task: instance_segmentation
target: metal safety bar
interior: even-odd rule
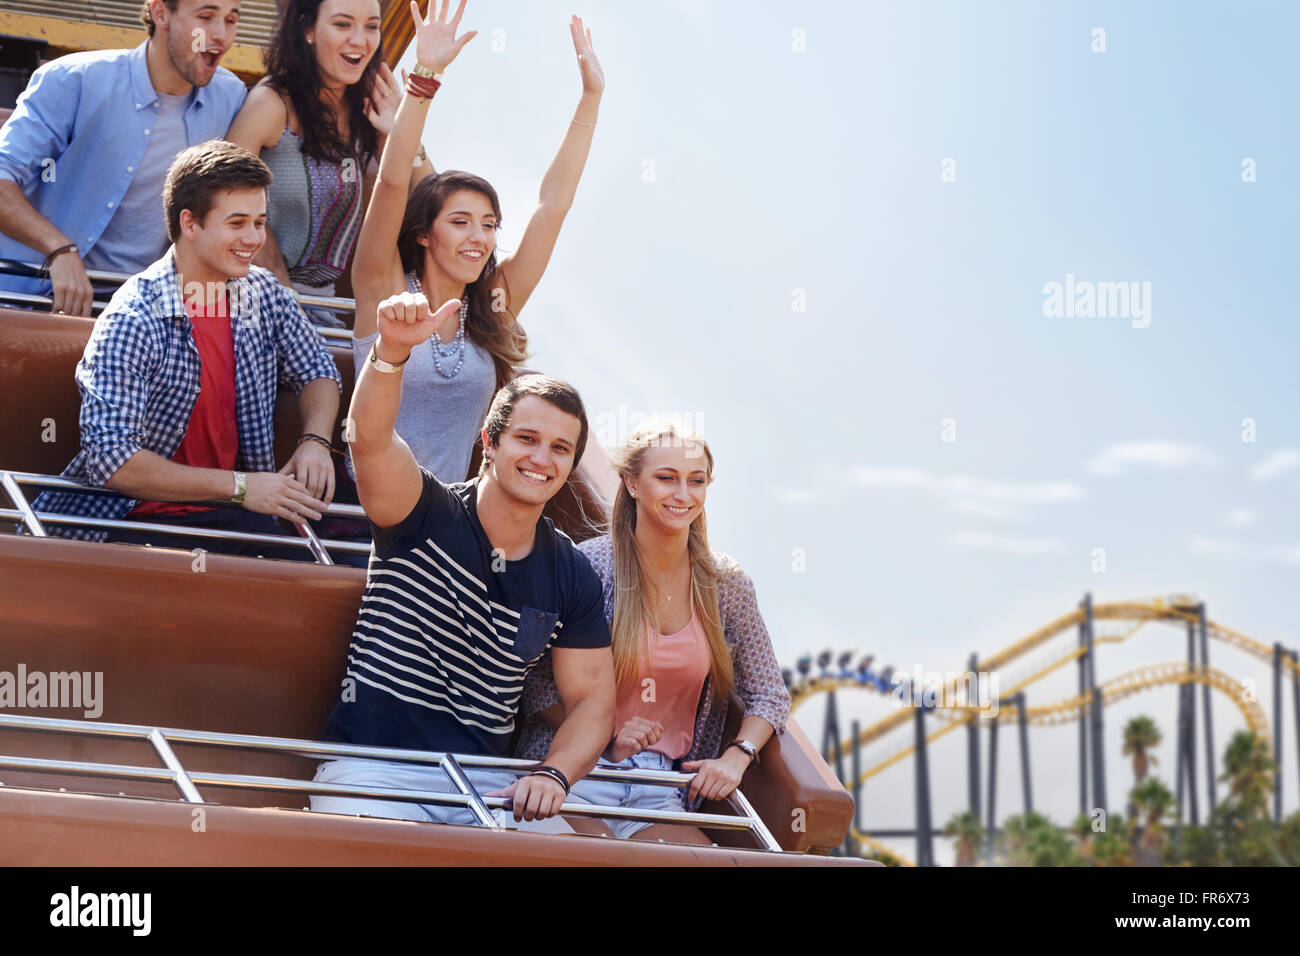
[[[45,524],[50,524],[175,535],[197,538],[306,548],[319,564],[334,565],[327,549],[356,554],[369,554],[370,545],[358,542],[319,538],[308,523],[293,524],[300,537],[296,538],[251,532],[241,532],[192,526],[180,526],[155,522],[133,521],[34,511],[21,490],[22,484],[63,490],[107,494],[120,494],[109,489],[86,485],[61,477],[0,470],[0,485],[15,505],[15,509],[0,509],[0,518],[9,518],[21,521],[33,536],[49,537]],[[365,519],[364,509],[354,505],[331,504],[323,511],[322,515]],[[230,504],[226,502],[194,502],[204,504]]]
[[[355,300],[346,298],[309,295],[298,295],[298,301],[302,306],[323,308],[335,312],[355,312]],[[40,266],[14,260],[0,259],[0,274],[8,274],[34,278],[46,278]],[[51,305],[53,300],[48,296],[5,290],[0,290],[0,301],[7,301],[30,305]],[[128,274],[87,269],[86,275],[92,282],[120,285],[132,277]],[[314,326],[324,338],[350,342],[354,336],[351,330]],[[103,310],[110,303],[96,299],[92,304],[93,309]]]
[[[0,768],[172,784],[186,803],[207,803],[197,790],[198,786],[378,799],[468,808],[479,826],[500,828],[490,811],[511,808],[507,798],[481,796],[464,771],[466,767],[528,773],[537,767],[537,761],[479,755],[458,754],[306,740],[5,714],[0,713],[0,729],[89,737],[142,740],[151,744],[164,765],[160,769],[131,765],[0,755]],[[178,743],[287,754],[309,758],[349,757],[439,765],[459,792],[453,793],[351,786],[279,777],[195,771],[185,769],[170,747]],[[780,846],[738,788],[726,799],[734,815],[635,809],[565,801],[560,810],[566,815],[747,831],[765,851],[782,852]],[[587,778],[681,788],[689,787],[694,774],[665,771],[595,767]]]

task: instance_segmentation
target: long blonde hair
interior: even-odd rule
[[[658,623],[645,582],[641,558],[635,538],[637,504],[627,488],[626,479],[639,477],[647,451],[670,442],[701,449],[706,462],[707,482],[712,483],[714,460],[706,442],[696,433],[665,419],[656,419],[637,427],[623,446],[611,455],[611,462],[620,479],[612,510],[611,531],[616,589],[612,626],[612,644],[618,687],[622,690],[635,683],[640,662],[648,657],[647,626],[659,634]],[[726,701],[734,686],[732,658],[722,628],[718,600],[718,571],[708,541],[705,513],[702,509],[689,528],[687,554],[691,570],[691,595],[694,613],[698,613],[710,658],[710,676],[717,701]]]

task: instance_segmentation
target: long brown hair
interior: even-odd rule
[[[616,588],[612,626],[612,640],[617,684],[622,691],[635,682],[640,663],[647,656],[646,627],[659,631],[635,538],[637,506],[627,487],[626,479],[640,476],[646,453],[652,448],[678,443],[701,449],[706,462],[707,480],[712,483],[714,462],[707,444],[698,434],[663,418],[643,423],[629,437],[626,443],[611,456],[611,462],[620,479],[612,511],[611,530]],[[722,628],[717,594],[719,573],[708,542],[705,512],[701,511],[688,528],[687,555],[691,570],[691,599],[700,619],[710,657],[710,675],[716,700],[725,702],[734,687],[732,658]]]
[[[320,161],[338,163],[352,157],[363,170],[371,158],[379,155],[378,133],[366,116],[368,97],[379,74],[379,67],[384,58],[382,35],[359,80],[345,88],[340,105],[348,124],[348,137],[339,134],[336,109],[321,100],[322,83],[314,49],[307,41],[305,32],[316,24],[324,0],[288,0],[276,29],[263,53],[268,85],[289,99],[300,125],[303,154]]]
[[[496,387],[501,389],[515,376],[514,367],[526,358],[527,337],[509,306],[509,288],[504,289],[505,312],[495,306],[493,290],[498,283],[505,285],[505,274],[499,275],[495,243],[478,278],[466,286],[465,298],[468,302],[465,336],[491,354],[496,374]],[[499,227],[501,216],[499,199],[493,187],[481,177],[463,171],[449,170],[435,176],[425,177],[409,195],[397,242],[403,272],[423,274],[425,247],[417,240],[427,234],[452,194],[463,189],[478,192],[488,199]]]

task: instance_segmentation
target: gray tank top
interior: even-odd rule
[[[435,368],[432,338],[413,350],[403,373],[403,390],[395,430],[410,447],[418,463],[445,483],[461,482],[466,478],[475,442],[496,389],[496,374],[491,354],[466,337],[464,364],[455,376],[448,379]],[[378,336],[378,332],[353,341],[354,365],[358,377]],[[445,345],[438,362],[448,373],[457,366],[458,349]],[[415,291],[408,278],[408,291]]]

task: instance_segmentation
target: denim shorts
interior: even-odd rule
[[[588,777],[573,784],[570,800],[606,806],[617,806],[642,810],[685,811],[684,797],[686,792],[684,788],[642,784],[623,784],[611,781],[593,779]],[[673,770],[673,760],[654,751],[643,751],[616,764],[602,760],[597,763],[598,768],[630,768],[669,771]],[[648,822],[620,820],[605,820],[617,838],[626,839],[652,824]]]
[[[314,781],[360,787],[452,793],[459,792],[441,767],[394,761],[386,761],[358,758],[340,758],[319,764]],[[474,826],[478,820],[468,808],[355,797],[312,794],[310,800],[311,810],[321,812]],[[508,787],[519,775],[507,771],[461,768],[480,795]],[[510,810],[499,809],[490,811],[501,826],[515,829],[516,823]]]

